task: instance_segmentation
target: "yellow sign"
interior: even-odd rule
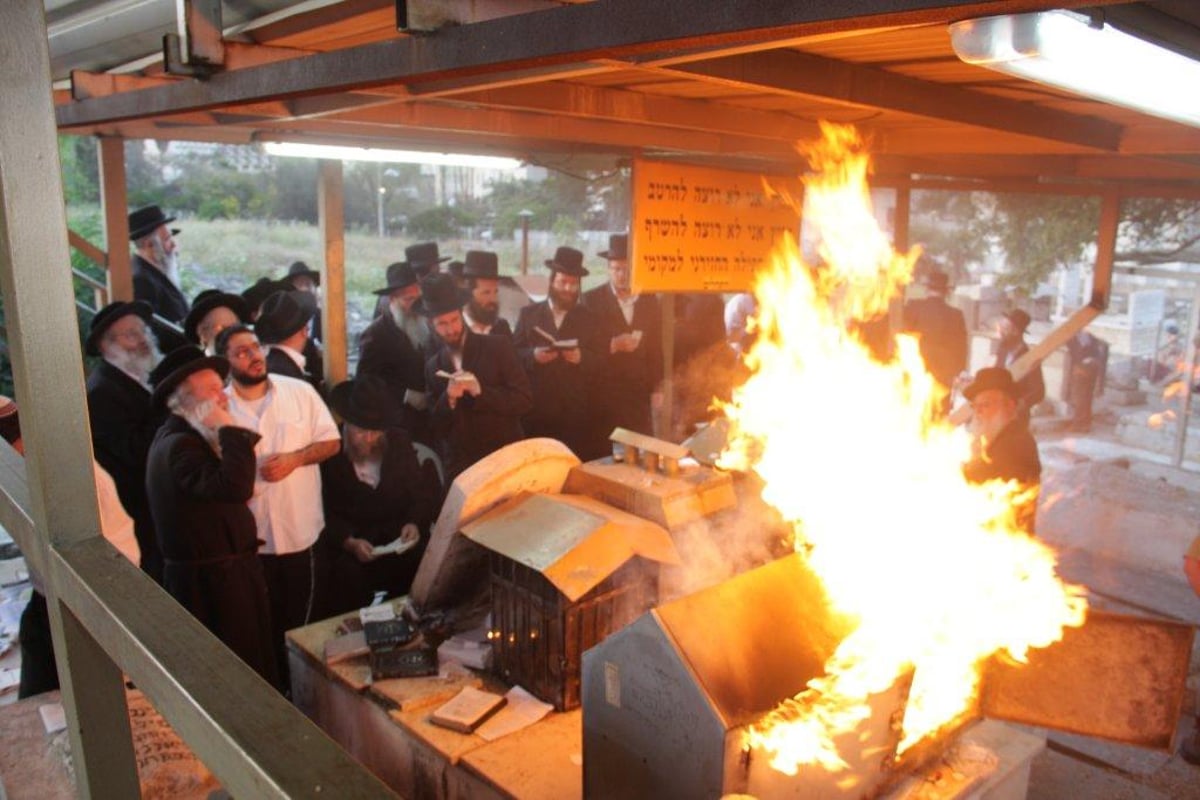
[[[795,178],[766,177],[752,173],[639,160],[633,166],[633,223],[631,227],[631,259],[633,288],[635,292],[750,291],[755,273],[787,232],[798,238],[799,214],[778,192],[784,189],[800,200],[800,181]]]

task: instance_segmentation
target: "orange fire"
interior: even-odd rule
[[[1013,520],[1016,484],[968,485],[960,471],[970,449],[966,433],[932,419],[941,391],[925,370],[913,337],[896,336],[894,357],[882,364],[869,352],[857,330],[884,313],[911,278],[918,250],[896,254],[872,213],[867,180],[870,159],[853,128],[822,125],[826,137],[807,152],[814,173],[805,178],[805,218],[819,234],[817,264],[806,261],[793,239],[778,251],[756,284],[758,341],[746,358],[753,373],[724,410],[731,425],[731,440],[719,463],[726,468],[753,469],[765,480],[764,496],[795,527],[796,541],[823,582],[836,611],[850,615],[858,623],[805,692],[785,702],[749,733],[749,746],[767,751],[775,768],[793,775],[801,765],[819,764],[833,771],[846,767],[833,742],[871,713],[866,700],[912,669],[913,682],[903,722],[901,752],[964,712],[977,690],[979,663],[999,652],[1021,661],[1028,650],[1058,641],[1064,626],[1081,626],[1087,609],[1079,587],[1065,585],[1057,576],[1055,554],[1042,543],[1018,531]]]

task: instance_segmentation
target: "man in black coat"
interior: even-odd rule
[[[595,403],[598,407],[598,427],[604,442],[615,426],[649,435],[653,435],[652,410],[663,403],[659,386],[663,376],[662,333],[661,313],[658,297],[632,294],[627,234],[609,236],[609,249],[598,254],[608,260],[610,283],[585,292],[582,303],[591,311],[596,322],[601,351],[601,363],[596,382]]]
[[[157,582],[162,583],[163,568],[145,488],[148,451],[162,418],[151,408],[150,373],[161,357],[148,325],[151,315],[150,307],[142,301],[128,302],[117,301],[100,310],[93,319],[85,343],[86,354],[103,358],[87,378],[88,411],[96,460],[114,479],[122,505],[135,523],[135,533],[142,555],[142,568]]]
[[[338,454],[320,464],[326,524],[320,539],[329,573],[327,605],[322,616],[331,616],[369,605],[376,591],[385,591],[391,597],[407,594],[428,540],[428,529],[439,508],[440,490],[437,473],[423,470],[409,436],[398,426],[400,415],[382,382],[371,375],[338,384],[331,392],[330,405],[343,421],[342,444]],[[399,550],[380,554],[374,548],[399,543]]]
[[[450,274],[439,274],[422,283],[419,309],[428,319],[442,346],[426,363],[425,379],[429,389],[432,428],[437,449],[443,460],[447,483],[478,460],[506,445],[524,438],[521,420],[533,407],[532,389],[511,341],[504,337],[473,334],[464,326],[461,309],[467,298]]]
[[[1020,309],[1015,309],[1005,313],[1001,318],[999,324],[1000,341],[993,367],[1008,369],[1031,348],[1024,342],[1024,334],[1031,320],[1028,313]],[[1032,409],[1045,398],[1045,387],[1041,364],[1039,361],[1017,384],[1018,415],[1028,424]]]
[[[581,278],[590,273],[582,266],[583,254],[574,248],[559,247],[553,259],[544,262],[552,272],[547,299],[521,308],[513,339],[521,364],[529,376],[533,394],[533,408],[524,420],[525,433],[531,437],[549,437],[563,442],[584,461],[604,456],[610,451],[606,439],[600,438],[600,427],[590,393],[596,385],[596,374],[600,364],[598,328],[593,316],[579,301]]]
[[[403,425],[415,441],[432,445],[432,437],[427,410],[427,400],[424,365],[434,348],[427,321],[417,312],[416,305],[422,296],[415,272],[406,262],[398,262],[387,267],[387,285],[373,293],[387,299],[387,310],[371,322],[359,337],[359,359],[356,376],[374,375],[383,381],[403,416]]]
[[[276,292],[267,298],[254,325],[255,333],[262,344],[269,346],[266,362],[268,372],[307,381],[323,396],[323,376],[311,373],[308,368],[308,361],[304,353],[309,334],[309,324],[316,311],[315,297],[307,292],[293,290]]]
[[[150,205],[135,210],[128,215],[129,234],[135,249],[131,262],[132,279],[135,299],[146,302],[155,314],[176,325],[182,325],[190,306],[180,288],[178,250],[174,235],[178,231],[167,226],[177,218],[164,214],[158,205]],[[159,328],[155,331],[160,337],[164,349],[168,352],[186,341],[166,328]]]
[[[928,372],[938,383],[945,393],[940,410],[942,418],[950,412],[951,390],[960,374],[967,368],[968,346],[965,319],[961,311],[945,302],[949,287],[948,274],[929,264],[924,279],[927,296],[907,302],[903,310],[904,331],[917,335],[920,352]]]
[[[464,322],[472,332],[483,335],[502,335],[511,338],[513,333],[508,321],[499,315],[499,280],[497,255],[493,251],[467,251],[461,270],[461,276],[470,295],[464,310]]]
[[[1035,531],[1035,520],[1041,472],[1041,466],[1036,442],[1018,411],[1019,386],[1005,368],[990,367],[979,370],[972,383],[963,390],[964,397],[971,405],[972,458],[963,466],[963,474],[971,483],[982,483],[993,480],[1016,481],[1022,490],[1014,512],[1019,527],[1032,535]]]
[[[169,593],[266,680],[281,688],[273,652],[267,591],[258,554],[257,524],[246,503],[253,494],[257,468],[254,447],[260,435],[234,425],[223,388],[230,364],[222,357],[205,357],[199,349],[188,345],[169,354],[154,372],[153,406],[171,411],[150,448],[146,486],[166,566],[164,585]]]

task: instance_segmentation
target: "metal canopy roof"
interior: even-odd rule
[[[854,123],[872,139],[879,174],[1148,183],[1190,194],[1200,176],[1200,130],[1054,90],[958,61],[951,47],[947,23],[969,17],[1086,5],[1042,0],[845,0],[836,4],[787,0],[600,0],[565,4],[543,0],[409,0],[360,0],[296,3],[224,2],[224,62],[202,78],[167,74],[161,58],[106,74],[132,56],[130,40],[76,43],[61,51],[51,22],[51,44],[56,74],[73,67],[71,88],[56,92],[59,129],[67,133],[239,143],[293,141],[539,157],[567,153],[635,154],[794,172],[800,165],[794,142],[816,136],[818,119]],[[1120,25],[1185,50],[1200,41],[1200,8],[1188,0],[1104,4],[1085,4]],[[104,6],[159,7],[171,0],[110,0],[69,4],[77,11]],[[428,32],[399,32],[397,15],[412,26],[429,26]],[[96,51],[114,52],[113,63],[96,63]]]

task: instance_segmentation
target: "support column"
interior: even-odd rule
[[[129,236],[124,146],[125,139],[117,137],[99,137],[98,157],[99,161],[100,195],[105,236],[106,260],[106,275],[109,301],[133,301],[133,292]]]
[[[325,385],[330,388],[346,379],[348,354],[347,344],[344,245],[343,167],[340,161],[324,159],[320,161],[318,195],[320,233],[325,255],[320,266],[322,293],[322,316],[325,375]]]
[[[0,5],[0,288],[3,294],[15,382],[26,449],[25,463],[33,525],[57,548],[100,535],[71,272],[54,113],[51,100],[47,35],[41,3],[7,3]],[[46,575],[49,606],[79,795],[86,798],[135,797],[139,792],[121,671],[61,606],[55,594],[55,569]]]

